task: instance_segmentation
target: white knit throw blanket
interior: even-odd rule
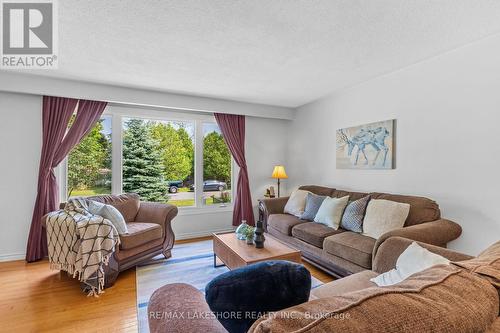
[[[97,296],[103,292],[105,280],[103,267],[108,264],[109,258],[114,252],[120,241],[117,231],[110,221],[100,216],[89,213],[86,199],[80,198],[69,199],[64,209],[47,214],[46,227],[49,257],[51,268],[68,272],[85,284],[84,291],[88,291],[88,296]]]

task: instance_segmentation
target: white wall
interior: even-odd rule
[[[342,91],[298,109],[296,119],[291,126],[288,158],[289,174],[295,185],[313,183],[363,191],[380,191],[427,196],[437,201],[441,207],[443,217],[457,221],[463,228],[463,234],[459,239],[451,243],[450,247],[472,254],[476,254],[490,244],[500,239],[499,169],[500,157],[500,36],[487,39]],[[335,129],[393,118],[397,119],[396,158],[396,169],[383,171],[355,170],[337,170],[335,164]]]
[[[0,260],[20,259],[24,257],[34,201],[36,196],[37,179],[41,142],[41,96],[0,92],[0,206],[2,214],[0,221]],[[257,199],[262,197],[266,187],[274,183],[270,176],[274,164],[285,163],[286,145],[286,132],[289,121],[276,119],[270,119],[255,117],[247,117],[246,151],[252,195],[257,213]],[[232,229],[232,211],[216,211],[200,214],[180,214],[174,221],[173,227],[178,239],[208,235],[214,232]]]
[[[27,239],[36,193],[41,142],[41,98],[37,96],[6,93],[0,92],[0,209],[1,213],[0,222],[0,259],[16,259],[23,256],[26,250]]]

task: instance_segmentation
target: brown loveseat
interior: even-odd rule
[[[399,237],[390,237],[380,246],[373,263],[373,271],[363,271],[323,285],[311,291],[310,301],[275,313],[267,317],[262,317],[250,328],[249,332],[406,332],[418,333],[433,332],[463,333],[468,332],[499,332],[500,325],[499,312],[499,294],[495,286],[500,286],[500,243],[495,244],[477,258],[432,245],[417,242],[423,247],[456,263],[451,265],[440,265],[415,274],[395,286],[378,287],[369,279],[393,268],[399,256],[413,241]],[[171,333],[184,332],[198,333],[211,332],[227,332],[214,316],[210,316],[210,310],[201,292],[192,286],[179,283],[166,285],[155,291],[150,300],[148,307],[149,330],[153,333],[167,332]]]
[[[124,235],[120,235],[120,245],[109,261],[109,265],[105,266],[105,286],[109,287],[113,285],[119,273],[159,254],[163,254],[167,258],[171,257],[171,250],[173,246],[175,238],[171,225],[173,219],[179,211],[175,205],[141,201],[138,195],[134,193],[128,193],[119,195],[102,195],[90,197],[88,199],[100,202],[114,206],[123,216],[127,224],[128,234]],[[45,216],[41,224],[45,225]],[[61,204],[62,208],[65,204]]]
[[[316,194],[334,197],[342,197],[348,195],[350,201],[359,199],[370,194],[372,199],[383,199],[410,204],[410,211],[405,223],[404,227],[387,233],[376,239],[357,233],[346,231],[341,228],[336,230],[321,224],[301,219],[283,212],[289,197],[265,199],[260,202],[260,209],[266,231],[274,237],[301,251],[304,259],[335,276],[341,277],[372,268],[372,260],[375,256],[380,245],[388,238],[392,236],[399,236],[446,248],[447,243],[459,237],[461,233],[461,227],[452,221],[441,219],[439,207],[435,201],[422,197],[391,194],[374,192],[370,193],[352,192],[326,187],[310,185],[299,188]]]

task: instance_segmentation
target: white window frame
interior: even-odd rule
[[[112,179],[111,194],[118,194],[123,193],[122,164],[123,136],[123,129],[122,124],[123,118],[138,118],[150,120],[189,122],[194,123],[194,140],[195,160],[194,164],[195,196],[195,206],[179,207],[179,215],[184,215],[214,213],[233,210],[233,204],[237,178],[235,174],[239,171],[235,163],[233,158],[231,158],[231,202],[223,205],[203,205],[203,198],[203,126],[204,123],[217,123],[212,115],[203,114],[191,112],[180,112],[177,110],[167,109],[149,109],[109,104],[102,116],[111,116],[112,172]],[[61,202],[67,201],[67,158],[65,158],[61,164],[56,168],[55,172],[59,187],[60,198]]]

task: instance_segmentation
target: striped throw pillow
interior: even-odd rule
[[[346,208],[342,217],[341,226],[343,229],[359,233],[363,232],[362,226],[365,213],[367,205],[370,199],[370,196],[367,196],[360,199],[350,202]]]

